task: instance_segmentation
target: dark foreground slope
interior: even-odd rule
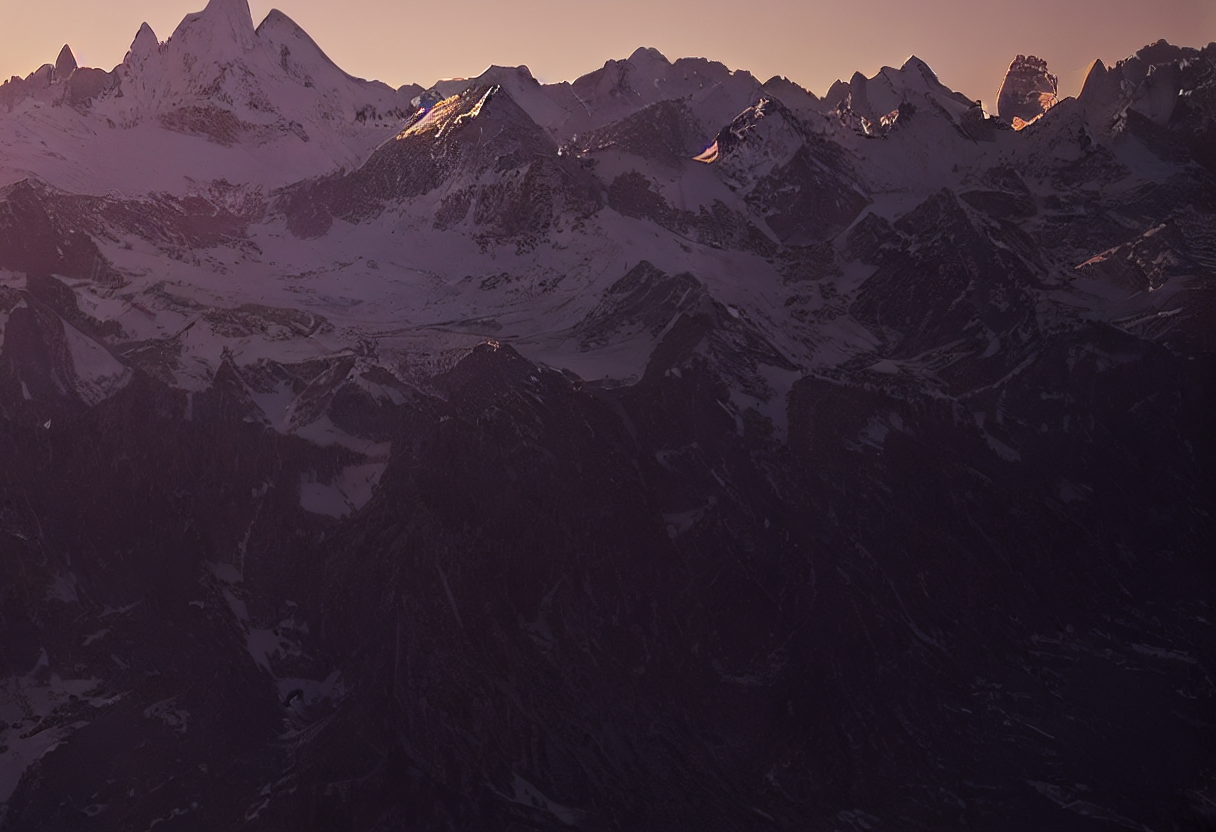
[[[776,443],[761,418],[736,423],[716,402],[725,393],[701,358],[681,360],[679,377],[658,367],[633,388],[600,390],[528,363],[508,347],[483,346],[399,406],[372,404],[353,384],[338,388],[329,406],[334,421],[351,433],[394,442],[376,497],[342,521],[300,511],[299,482],[348,465],[350,452],[286,438],[261,424],[235,371],[190,400],[144,375],[95,408],[9,416],[0,425],[4,459],[3,662],[30,697],[74,678],[94,681],[11,730],[29,738],[75,726],[69,742],[31,767],[9,803],[6,828],[133,828],[170,815],[179,828],[462,828],[923,827],[946,828],[1202,828],[1210,824],[1212,465],[1210,368],[1108,330],[1048,339],[1017,379],[1003,386],[986,434],[956,403],[884,383],[799,382],[789,400],[789,443]],[[51,599],[43,576],[68,572],[78,583]]]

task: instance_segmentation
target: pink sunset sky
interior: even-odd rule
[[[826,4],[785,0],[519,0],[421,4],[375,0],[249,0],[255,24],[276,6],[302,26],[341,68],[354,75],[398,85],[477,75],[490,64],[526,65],[543,81],[571,80],[600,66],[608,58],[625,58],[638,46],[654,46],[670,58],[699,55],[750,71],[762,80],[781,74],[821,95],[836,78],[848,78],[856,70],[870,76],[884,65],[899,65],[914,52],[931,65],[944,83],[991,106],[1007,65],[1019,52],[1046,58],[1065,95],[1076,93],[1092,60],[1099,57],[1109,64],[1162,37],[1179,45],[1200,46],[1216,39],[1216,0],[861,0]],[[141,22],[148,21],[160,39],[165,41],[184,15],[201,9],[207,0],[58,0],[53,6],[5,1],[0,16],[0,78],[27,74],[55,58],[63,43],[70,44],[80,64],[110,69],[121,61]]]

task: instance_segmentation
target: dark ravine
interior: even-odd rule
[[[30,176],[0,192],[0,829],[1212,829],[1216,824],[1214,596],[1216,191],[1209,143],[1216,121],[1216,52],[1156,44],[1109,69],[1097,65],[1079,98],[1062,100],[1017,134],[939,83],[922,60],[836,85],[822,101],[781,78],[764,84],[714,63],[640,51],[557,90],[497,66],[461,88],[391,91],[358,81],[360,122],[399,121],[361,165],[270,188],[218,180],[189,193],[77,194]],[[376,300],[325,297],[324,273],[347,268],[354,238],[365,282],[384,272],[416,293],[397,309],[411,341],[372,317]],[[376,236],[399,234],[494,258],[494,272],[425,273]],[[280,65],[302,86],[336,70],[294,23],[274,15],[256,31],[294,38]],[[317,254],[316,272],[281,268],[294,304],[238,292],[262,279],[280,239]],[[66,47],[55,69],[0,89],[10,114],[84,73]],[[226,26],[260,44],[241,0],[216,0],[189,25]],[[143,29],[132,49],[141,62],[171,53]],[[462,291],[486,301],[461,319],[442,304]],[[573,101],[583,108],[565,121],[539,117]],[[613,250],[594,228],[633,234]],[[409,93],[417,109],[374,112]],[[131,57],[105,83],[131,83]],[[540,263],[543,282],[511,271]]]

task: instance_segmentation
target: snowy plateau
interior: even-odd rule
[[[492,67],[479,77],[397,89],[349,76],[280,11],[255,25],[245,0],[213,0],[163,41],[145,24],[112,71],[78,66],[72,52],[0,87],[0,829],[942,829],[1195,830],[1216,828],[1216,444],[1216,50],[1155,43],[1110,67],[1096,61],[1077,98],[1057,98],[1056,79],[1035,56],[1013,59],[997,115],[943,85],[919,58],[812,93],[792,82],[643,48],[569,83],[540,84],[525,67]]]

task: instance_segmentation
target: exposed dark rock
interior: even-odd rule
[[[61,50],[55,62],[55,70],[60,79],[67,79],[77,67],[77,62],[69,46],[66,43]]]
[[[1034,56],[1018,55],[1010,65],[997,96],[997,109],[1000,117],[1018,128],[1038,118],[1057,102],[1058,78],[1047,71],[1047,62]]]

